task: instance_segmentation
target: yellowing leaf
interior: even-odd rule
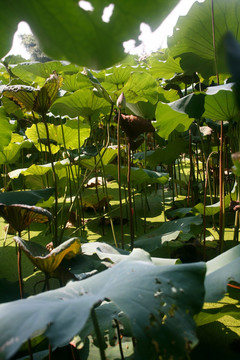
[[[42,271],[46,273],[51,273],[55,271],[58,267],[62,261],[65,256],[68,260],[69,259],[75,256],[81,252],[81,241],[77,238],[73,238],[66,241],[51,251],[50,252],[44,247],[38,244],[31,241],[26,241],[17,236],[13,238],[20,246],[25,253],[35,266]]]

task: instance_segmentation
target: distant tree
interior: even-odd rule
[[[36,39],[33,34],[22,34],[21,36],[20,34],[21,42],[27,51],[30,53],[31,57],[31,61],[38,61],[43,63],[49,61],[53,60],[50,58],[41,51],[43,50],[40,49]]]

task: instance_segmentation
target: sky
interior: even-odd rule
[[[167,36],[170,36],[176,23],[179,16],[187,14],[190,8],[195,1],[205,1],[203,0],[181,0],[174,10],[170,14],[159,27],[159,28],[152,33],[150,26],[146,24],[141,24],[140,29],[141,33],[138,39],[143,43],[136,48],[134,39],[124,43],[125,51],[134,54],[149,54],[161,48],[165,48],[167,45]],[[16,55],[22,55],[25,59],[29,59],[29,55],[26,51],[23,45],[21,45],[21,41],[19,37],[20,34],[30,34],[31,30],[27,23],[23,22],[18,24],[18,29],[14,36],[13,41],[12,47],[10,51],[7,55],[13,54]]]

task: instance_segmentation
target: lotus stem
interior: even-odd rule
[[[54,165],[53,157],[51,149],[50,138],[48,126],[45,113],[42,113],[42,119],[45,126],[47,139],[47,143],[49,152],[51,165],[53,174],[54,185],[55,193],[55,198],[54,217],[54,247],[58,246],[59,245],[58,236],[58,223],[57,219],[58,209],[58,193],[57,178]]]
[[[104,348],[104,344],[101,332],[99,326],[95,310],[95,307],[93,307],[91,311],[91,316],[93,323],[94,328],[96,336],[99,346],[100,356],[101,360],[107,360],[106,356],[105,355]],[[98,304],[94,306],[98,306],[100,304]]]
[[[223,173],[224,175],[223,152],[223,141],[224,143],[223,136],[223,121],[221,121],[221,126],[220,145],[220,150],[219,169],[219,188],[220,204],[219,223],[219,242],[220,248],[219,250],[221,254],[223,252],[224,238],[224,219],[225,213],[224,194],[224,180]]]
[[[211,152],[206,162],[206,174],[205,178],[204,195],[204,202],[203,219],[203,257],[206,262],[206,206],[207,188],[209,176],[209,161],[212,155],[218,153],[215,151],[213,152]]]
[[[120,133],[120,124],[121,112],[119,108],[118,113],[117,134],[117,140],[118,158],[118,185],[119,195],[120,213],[120,220],[121,238],[121,246],[124,250],[124,240],[123,221],[122,203],[121,184],[121,157],[120,138],[121,138]]]
[[[132,200],[131,187],[131,153],[130,138],[128,141],[128,169],[127,178],[128,192],[129,210],[130,229],[130,235],[131,247],[131,251],[133,250],[134,244],[134,233],[133,214]]]

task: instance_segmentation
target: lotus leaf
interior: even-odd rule
[[[42,271],[46,273],[51,273],[55,271],[58,267],[62,261],[64,257],[70,259],[75,256],[81,252],[81,244],[79,238],[73,238],[66,241],[60,245],[49,252],[46,248],[38,244],[31,241],[26,241],[17,236],[13,238],[36,267]]]

